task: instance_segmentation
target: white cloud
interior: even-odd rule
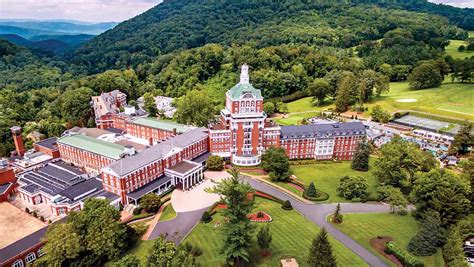
[[[441,3],[457,7],[461,7],[463,8],[465,7],[474,8],[474,1],[472,0],[429,0],[430,2],[437,3]]]
[[[133,17],[145,11],[161,2],[161,0],[39,0],[0,0],[0,19],[17,19],[21,18],[28,19],[66,19],[88,21],[94,22],[105,21],[122,21]]]

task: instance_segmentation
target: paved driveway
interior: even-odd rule
[[[290,201],[295,209],[299,211],[304,216],[316,224],[320,227],[325,227],[328,232],[335,238],[351,250],[371,266],[387,266],[387,264],[361,245],[334,227],[333,225],[326,221],[327,215],[333,213],[337,204],[306,204],[267,184],[248,177],[243,176],[243,179],[249,183],[255,189],[274,196],[281,199]],[[378,204],[352,203],[341,203],[341,212],[346,213],[388,212],[390,211],[389,206]]]
[[[276,188],[264,183],[246,176],[241,177],[250,184],[255,189],[274,196],[281,199],[290,201],[295,209],[299,211],[304,216],[320,227],[325,227],[328,232],[335,238],[351,250],[361,258],[369,265],[379,267],[388,265],[361,245],[337,229],[331,224],[326,221],[326,217],[334,211],[337,204],[312,204],[304,203],[283,192]],[[176,218],[172,220],[157,223],[151,234],[149,239],[154,239],[162,235],[166,235],[168,239],[176,243],[180,243],[192,229],[200,219],[202,214],[213,203],[206,207],[197,208],[191,211],[183,212],[177,212]],[[341,203],[341,211],[345,213],[390,212],[389,206],[380,204],[356,203]],[[224,177],[224,172],[216,176]]]
[[[188,191],[179,190],[179,189],[173,191],[171,198],[171,203],[173,207],[176,212],[186,212],[198,210],[208,207],[217,202],[221,197],[217,194],[212,194],[204,191],[206,188],[210,188],[214,186],[214,182],[217,182],[229,176],[227,172],[204,172],[205,180],[200,184]]]

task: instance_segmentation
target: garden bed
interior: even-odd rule
[[[370,246],[378,252],[378,253],[386,258],[396,265],[396,266],[403,267],[403,265],[393,254],[389,254],[385,252],[385,247],[387,242],[392,241],[393,241],[393,238],[385,236],[381,236],[379,237],[371,238],[369,242]]]
[[[272,217],[265,212],[261,211],[256,212],[258,213],[253,213],[249,215],[248,216],[251,222],[270,222],[272,221]]]

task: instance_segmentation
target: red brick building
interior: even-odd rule
[[[89,172],[99,173],[100,169],[120,159],[126,155],[133,154],[135,153],[134,149],[122,146],[118,144],[112,143],[81,134],[70,134],[57,139],[57,143],[62,160],[66,162],[82,168]]]
[[[196,128],[189,131],[185,132],[165,141],[152,146],[135,155],[127,156],[103,168],[101,173],[104,189],[122,197],[122,203],[126,204],[132,202],[136,203],[137,200],[147,193],[154,192],[159,194],[168,190],[173,186],[187,190],[202,180],[202,165],[198,169],[196,164],[188,163],[191,173],[184,171],[182,177],[173,172],[174,175],[169,175],[166,171],[184,161],[190,161],[208,152],[209,148],[208,143],[208,136],[207,129],[200,128]]]
[[[299,126],[279,126],[270,121],[266,121],[266,115],[263,111],[263,98],[259,90],[254,88],[249,82],[248,66],[243,64],[241,72],[240,82],[226,93],[226,107],[221,112],[220,122],[209,125],[210,153],[231,159],[234,164],[247,166],[260,164],[261,153],[271,146],[282,146],[290,159],[327,159],[350,160],[359,143],[366,135],[365,127],[359,122],[324,124],[303,125]]]
[[[7,159],[0,159],[0,202],[7,201],[12,196],[15,191],[15,189],[17,186],[16,181],[16,177],[13,169],[9,166],[8,161]]]
[[[98,128],[104,129],[113,127],[113,115],[119,113],[121,107],[126,107],[126,95],[118,90],[114,90],[110,92],[103,93],[99,96],[94,96],[91,103],[95,116],[96,124]]]

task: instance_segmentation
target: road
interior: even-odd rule
[[[320,227],[324,227],[327,231],[331,235],[365,261],[368,265],[377,267],[388,266],[387,264],[368,250],[345,234],[334,227],[331,223],[327,222],[326,217],[334,212],[337,204],[330,203],[324,204],[311,204],[305,203],[274,187],[246,176],[242,176],[243,180],[249,183],[254,189],[274,196],[281,199],[290,201],[295,209],[308,219]],[[178,213],[175,219],[163,222],[158,222],[150,235],[150,239],[154,239],[162,235],[166,235],[169,240],[173,241],[177,244],[181,242],[197,223],[200,219],[202,214],[208,207],[193,211]],[[358,213],[381,212],[390,212],[389,206],[380,204],[356,203],[341,203],[341,211],[344,213]]]

